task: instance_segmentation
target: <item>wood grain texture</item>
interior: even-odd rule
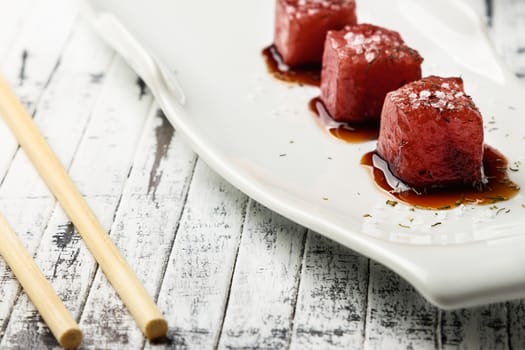
[[[34,6],[36,0],[20,0],[20,1],[9,2],[9,6],[2,6],[2,10],[0,13],[0,60],[3,60],[9,51],[12,45],[19,37],[20,30],[24,27],[27,22],[31,22],[31,18],[28,14]]]
[[[28,296],[35,307],[60,345],[65,348],[75,348],[80,345],[82,338],[82,333],[77,324],[56,293],[49,282],[43,275],[40,269],[10,226],[4,217],[0,213],[0,254],[15,275],[22,287],[26,295]]]
[[[366,312],[368,285],[368,259],[314,232],[308,232],[296,308],[293,323],[293,332],[290,349],[357,349],[362,347]]]
[[[507,309],[504,303],[462,310],[452,312],[448,311],[441,312],[441,343],[443,349],[506,349],[509,341],[508,334],[507,313]]]
[[[69,32],[72,21],[75,17],[74,13],[64,12],[63,21],[58,21],[47,30],[37,31],[42,25],[43,21],[52,21],[54,15],[51,11],[44,9],[44,5],[38,5],[34,8],[39,12],[29,15],[18,30],[17,40],[10,44],[7,57],[2,61],[2,70],[15,81],[15,77],[12,73],[19,70],[21,63],[16,53],[22,53],[25,47],[35,47],[31,50],[35,56],[32,71],[35,79],[31,78],[25,80],[22,87],[17,84],[16,92],[25,93],[25,101],[33,106],[37,104],[44,90],[42,82],[51,79],[55,72],[54,68]],[[13,155],[17,148],[16,144],[3,123],[0,123],[0,174],[5,174],[10,165],[12,173],[2,179],[2,186],[0,190],[0,208],[6,216],[30,252],[34,252],[38,244],[40,235],[49,217],[52,207],[50,203],[51,199],[48,192],[42,196],[31,191],[31,187],[27,187],[27,183],[21,182],[16,185],[10,184],[10,179],[20,177],[27,173],[24,166],[19,167],[13,163]],[[0,261],[0,270],[1,282],[3,287],[0,291],[0,321],[2,333],[6,325],[6,319],[9,315],[18,292],[18,284],[12,279],[12,275],[6,271],[4,263]],[[64,1],[49,1],[50,7],[64,5]],[[36,41],[54,41],[49,46],[36,45]],[[55,38],[56,31],[64,31]],[[15,157],[15,161],[24,155]],[[36,31],[40,36],[35,35]]]
[[[438,322],[437,317],[438,313],[436,308],[431,305],[406,282],[394,273],[378,263],[370,262],[370,274],[364,348],[369,349],[434,349],[438,344],[436,333]]]
[[[154,106],[147,121],[122,198],[111,229],[111,236],[139,277],[150,295],[156,295],[162,280],[175,237],[175,233],[186,198],[186,194],[192,177],[196,156],[179,138],[160,111]],[[143,344],[143,336],[103,275],[98,271],[81,318],[81,324],[86,335],[85,348],[108,349],[120,349],[124,343],[128,349],[141,349]]]
[[[146,113],[151,104],[151,99],[137,100],[138,92],[135,85],[136,75],[120,60],[115,60],[100,91],[101,96],[91,108],[91,118],[83,121],[85,126],[76,143],[79,144],[75,159],[70,168],[70,173],[76,183],[81,185],[82,192],[89,194],[87,199],[104,226],[108,229],[113,219],[113,214],[120,198],[124,181],[128,175],[135,148],[136,141],[141,132]],[[78,317],[84,304],[95,271],[96,265],[60,208],[52,203],[53,213],[44,233],[36,257],[45,274],[50,277],[55,288],[74,315]],[[30,339],[32,346],[39,347],[49,346],[49,339],[46,332],[38,332],[42,327],[27,328],[28,319],[34,318],[34,310],[23,296],[17,303],[3,341],[3,348],[17,348],[24,339]],[[123,100],[128,101],[122,113],[114,113],[114,106]],[[90,74],[86,74],[84,79],[92,85]],[[74,114],[69,113],[63,116],[71,118]],[[66,144],[60,148],[69,148]],[[70,144],[76,149],[75,143]],[[83,113],[76,115],[81,117]],[[100,174],[102,178],[95,175]]]
[[[306,235],[305,229],[270,211],[254,201],[250,201],[244,226],[229,297],[227,311],[218,345],[219,349],[288,349],[291,339],[291,332],[297,299]]]
[[[9,48],[5,58],[1,61],[0,68],[4,76],[13,88],[20,99],[28,110],[30,114],[34,113],[35,108],[48,82],[51,78],[59,61],[60,55],[69,35],[76,16],[76,9],[70,0],[51,0],[44,2],[40,1],[27,13],[28,17],[19,29],[18,37]],[[17,145],[4,124],[0,122],[0,139],[5,140],[0,155],[0,178],[4,177],[14,153],[17,149]],[[60,7],[62,15],[57,18],[56,11]]]
[[[174,244],[160,290],[158,304],[167,316],[170,329],[167,341],[157,345],[147,344],[146,348],[151,350],[160,348],[179,349],[213,349],[218,339],[225,310],[241,232],[243,226],[248,198],[230,185],[206,166],[203,162],[199,161],[196,167],[192,183],[177,230]]]

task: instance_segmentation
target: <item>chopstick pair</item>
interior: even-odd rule
[[[146,337],[152,339],[166,336],[168,328],[167,323],[155,304],[105,231],[84,199],[79,192],[56,156],[17,97],[2,77],[0,77],[0,113],[20,145],[40,175],[63,208],[102,270],[124,303]]]

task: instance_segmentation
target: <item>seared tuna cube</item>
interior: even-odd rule
[[[338,31],[329,31],[326,38],[321,75],[321,99],[334,120],[357,123],[378,122],[386,93],[402,86],[407,83],[421,78],[421,64],[423,60],[419,53],[405,44],[399,33],[383,28],[368,24],[361,24]]]
[[[475,186],[483,183],[483,124],[481,115],[470,97],[465,94],[462,78],[444,78],[432,76],[410,83],[395,91],[389,93],[386,97],[381,119],[377,150],[378,154],[387,162],[392,173],[408,185],[416,189],[423,190],[431,188],[466,184]]]
[[[328,30],[335,29],[341,29],[346,25],[356,25],[355,0],[277,0],[276,9],[274,43],[284,62],[290,66],[294,66],[321,63],[325,37]]]

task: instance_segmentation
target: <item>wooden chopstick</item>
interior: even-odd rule
[[[0,213],[0,253],[19,281],[28,296],[39,312],[60,345],[67,349],[73,349],[78,347],[82,340],[82,333],[78,325],[72,317],[54,290],[37,265],[13,231],[4,217]]]
[[[166,336],[168,328],[167,323],[155,304],[107,234],[84,199],[79,192],[64,168],[17,97],[2,77],[0,77],[0,113],[30,160],[57,199],[83,239],[90,251],[147,338],[152,339]]]

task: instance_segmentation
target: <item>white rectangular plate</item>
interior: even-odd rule
[[[272,43],[274,0],[237,0],[209,1],[171,0],[87,0],[86,13],[103,38],[113,45],[148,84],[168,118],[202,158],[226,179],[253,198],[285,216],[384,264],[405,278],[433,303],[444,308],[454,308],[525,297],[525,257],[521,247],[525,244],[523,196],[497,204],[497,210],[488,206],[468,206],[446,211],[418,210],[402,204],[392,207],[386,203],[388,197],[376,188],[367,169],[359,165],[362,155],[375,148],[375,142],[349,144],[333,138],[318,125],[308,108],[308,101],[319,94],[319,89],[280,82],[269,75],[260,51]],[[483,26],[474,13],[459,0],[364,0],[358,2],[358,16],[360,20],[398,30],[410,46],[416,48],[425,59],[423,75],[463,76],[467,90],[478,104],[486,122],[486,142],[503,152],[512,164],[518,165],[525,162],[525,90],[499,63],[486,40]],[[525,184],[524,170],[510,174],[517,184]]]

